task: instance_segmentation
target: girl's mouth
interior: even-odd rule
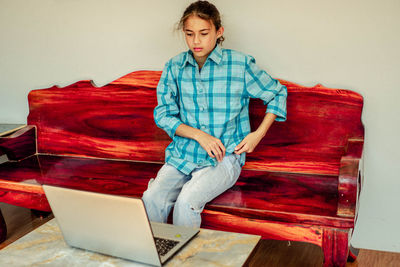
[[[202,48],[194,48],[194,51],[198,52],[202,50]]]

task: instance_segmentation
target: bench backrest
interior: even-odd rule
[[[157,103],[155,89],[161,74],[161,71],[137,71],[126,75],[102,87],[95,87],[91,81],[84,80],[62,88],[55,86],[45,89],[31,91],[29,95],[29,109],[28,124],[37,126],[37,135],[38,153],[156,162],[164,162],[164,149],[171,141],[167,134],[155,125],[153,117],[153,110]],[[285,81],[280,81],[288,87],[287,114],[287,122],[275,122],[254,153],[248,154],[245,168],[254,169],[268,169],[278,171],[294,171],[310,173],[337,174],[338,162],[343,154],[348,138],[363,138],[364,131],[361,119],[363,100],[359,94],[348,90],[329,89],[319,85],[309,88]],[[257,127],[264,116],[266,107],[257,99],[250,102],[250,117],[253,130]],[[321,167],[316,165],[319,159]]]

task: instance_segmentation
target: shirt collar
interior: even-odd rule
[[[207,59],[209,58],[212,60],[217,64],[219,64],[222,60],[222,48],[217,44],[213,51],[210,53]],[[197,63],[196,62],[193,55],[193,53],[190,49],[186,52],[184,60],[181,66],[181,68],[185,67],[187,63],[190,63],[191,65],[196,66]]]

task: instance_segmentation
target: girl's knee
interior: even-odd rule
[[[203,209],[203,205],[202,207],[201,204],[194,201],[190,198],[184,196],[179,198],[178,198],[176,202],[174,207],[173,222],[176,225],[184,226],[189,227],[200,227],[201,223],[201,213]]]
[[[175,204],[175,208],[173,209],[178,209],[184,212],[192,212],[201,213],[204,207],[204,203],[198,200],[194,197],[187,194],[180,194]]]

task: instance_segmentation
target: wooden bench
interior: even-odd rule
[[[362,154],[364,130],[361,120],[363,98],[357,93],[347,90],[326,88],[320,85],[313,87],[305,87],[286,81],[280,81],[288,87],[287,112],[287,122],[275,122],[265,137],[253,153],[247,155],[247,162],[236,185],[207,205],[202,214],[202,227],[213,229],[262,235],[263,238],[309,242],[322,247],[325,259],[324,266],[344,266],[348,255],[349,243],[357,216],[358,198],[362,182]],[[140,197],[146,188],[150,178],[155,177],[164,160],[164,149],[171,141],[167,134],[156,126],[153,119],[153,110],[156,105],[156,88],[161,72],[157,71],[137,71],[124,76],[102,87],[97,87],[87,79],[63,88],[54,87],[31,91],[29,95],[29,113],[27,126],[0,139],[0,155],[5,153],[10,160],[0,165],[0,201],[40,211],[51,211],[41,185],[48,184],[105,193]],[[252,100],[250,107],[252,129],[259,125],[265,114],[265,107],[261,100]],[[0,223],[4,239],[5,225]]]

